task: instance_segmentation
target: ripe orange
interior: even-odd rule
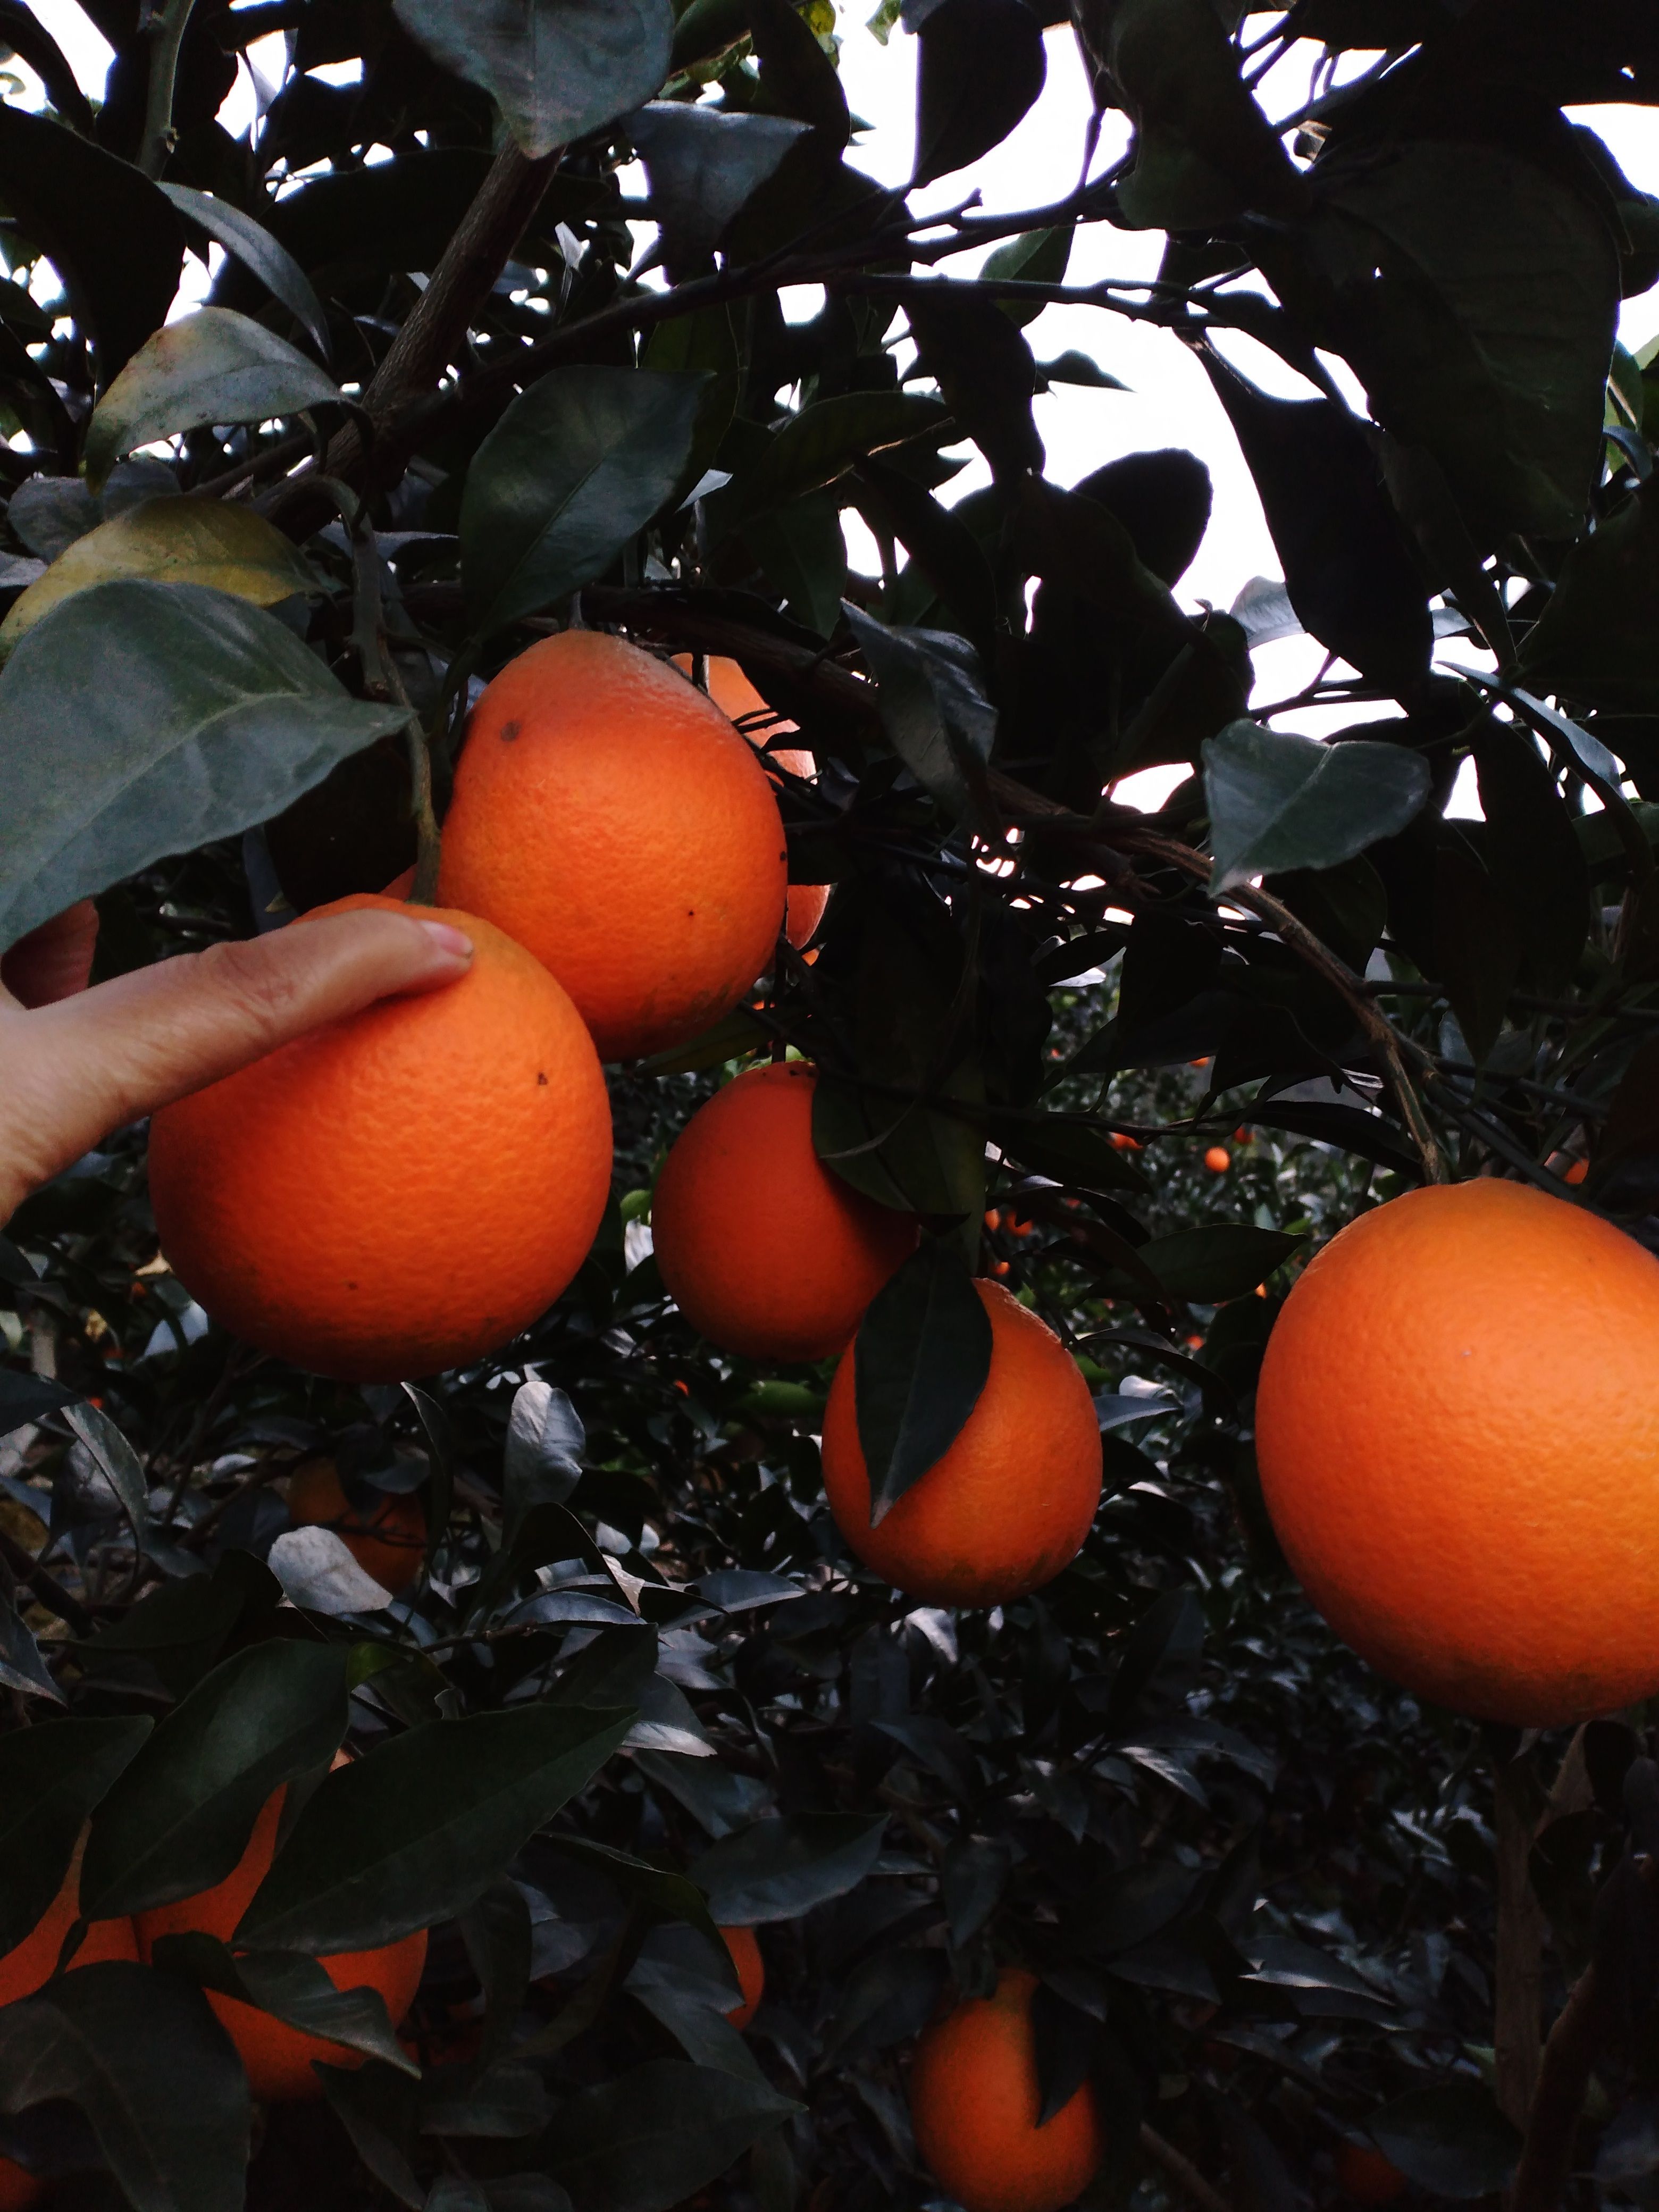
[[[240,2000],[210,1990],[208,2000],[238,2048],[254,2098],[270,2104],[308,2100],[323,2094],[312,2061],[354,2069],[364,2063],[364,2053],[306,2035]],[[279,1790],[265,1802],[239,1865],[223,1881],[208,1891],[135,1916],[139,1944],[147,1962],[155,1942],[164,1935],[200,1929],[228,1942],[274,1858],[285,1790]],[[421,1930],[381,1948],[325,1957],[320,1963],[337,1989],[368,1986],[380,1992],[394,2028],[401,2023],[413,2002],[426,1960],[428,1933]]]
[[[764,1962],[753,1927],[722,1927],[720,1931],[736,1969],[743,1994],[741,2003],[727,2011],[726,2016],[738,2030],[747,2027],[760,2003],[765,1984]]]
[[[32,2174],[11,2160],[0,2156],[0,2212],[23,2212],[44,2194],[47,2185],[44,2179]]]
[[[590,1040],[566,994],[539,963],[494,927],[465,914],[422,908],[465,930],[477,951],[470,973],[432,994],[389,1000],[298,1040],[154,1116],[149,1150],[150,1188],[162,1245],[173,1268],[209,1311],[240,1337],[313,1371],[354,1381],[408,1379],[474,1358],[507,1340],[557,1298],[586,1257],[608,1196],[611,1135],[605,1084]],[[398,903],[382,896],[358,895],[317,913]]]
[[[1340,2142],[1334,2158],[1334,2176],[1338,2187],[1353,2202],[1366,2208],[1392,2203],[1407,2187],[1407,2179],[1384,2154],[1369,2142],[1350,2138]]]
[[[69,1871],[58,1895],[30,1934],[0,1959],[0,2007],[33,1995],[54,1975],[65,1937],[78,1916],[78,1893],[82,1847],[78,1844]],[[139,1954],[132,1922],[125,1916],[92,1922],[71,1962],[71,1968],[112,1960],[136,1961]]]
[[[933,1603],[990,1607],[1029,1593],[1053,1579],[1075,1555],[1087,1535],[1100,1496],[1103,1456],[1091,1393],[1076,1365],[1052,1330],[996,1283],[975,1284],[993,1326],[993,1351],[988,1379],[974,1411],[950,1448],[872,1528],[868,1476],[858,1433],[855,1394],[856,1343],[836,1370],[825,1412],[822,1450],[824,1486],[836,1524],[856,1555],[908,1595]]]
[[[448,902],[483,915],[526,945],[565,985],[605,1060],[648,1054],[698,1034],[728,1013],[769,963],[783,920],[787,878],[784,834],[770,785],[754,754],[717,708],[665,664],[614,636],[573,630],[543,640],[510,663],[491,683],[473,710],[444,831],[440,893]]]
[[[417,1496],[385,1493],[367,1517],[354,1508],[342,1486],[334,1459],[320,1454],[300,1462],[289,1480],[287,1507],[295,1527],[321,1524],[337,1532],[361,1567],[395,1596],[418,1578],[428,1537],[427,1515]]]
[[[763,720],[745,728],[742,718],[772,715],[773,711],[734,659],[711,655],[705,663],[708,695],[763,757],[783,773],[807,781],[815,774],[817,763],[811,750],[775,746],[775,738],[798,726],[787,721]],[[830,885],[789,884],[787,890],[784,934],[797,951],[807,945],[821,922],[830,896]],[[675,664],[689,676],[692,671],[691,655],[677,655]]]
[[[1093,2090],[1085,2083],[1041,2127],[1041,2100],[1031,2013],[1036,1977],[1021,1969],[1004,1968],[993,1998],[966,2001],[927,2029],[919,2041],[909,2078],[908,2098],[917,2149],[945,2191],[969,2212],[1056,2212],[1079,2195],[1098,2168],[1103,2149]]]
[[[1363,1657],[1413,1692],[1479,1717],[1546,1727],[1589,1718],[1650,1695],[1659,1681],[1659,1261],[1618,1230],[1570,1204],[1517,1184],[1485,1180],[1416,1191],[1359,1217],[1314,1259],[1289,1295],[1269,1340],[1256,1401],[1257,1449],[1264,1494],[1282,1546],[1315,1605]]]
[[[697,1111],[672,1147],[658,1182],[653,1204],[653,1242],[663,1281],[692,1326],[721,1349],[756,1358],[812,1361],[843,1350],[872,1298],[916,1245],[915,1218],[884,1207],[854,1190],[817,1159],[811,1139],[815,1071],[805,1062],[780,1062],[751,1068],[726,1085]]]
[[[1231,1164],[1231,1155],[1225,1148],[1218,1145],[1207,1148],[1203,1157],[1203,1164],[1207,1170],[1217,1174],[1226,1172]]]

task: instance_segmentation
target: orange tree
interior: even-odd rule
[[[1514,2191],[1526,2209],[1652,2187],[1655,1775],[1641,1707],[1544,1735],[1430,1707],[1364,1668],[1302,1604],[1275,1547],[1253,1459],[1253,1393],[1271,1322],[1310,1251],[1375,1201],[1449,1179],[1507,1178],[1650,1237],[1657,1191],[1659,547],[1652,465],[1659,385],[1614,343],[1618,303],[1659,276],[1659,210],[1564,107],[1659,99],[1659,28],[1638,0],[1301,0],[1285,14],[1192,0],[1078,0],[1075,28],[1099,105],[1129,118],[1128,153],[1054,206],[925,216],[861,174],[825,9],[777,0],[86,1],[117,57],[95,103],[21,0],[0,21],[51,105],[0,105],[6,592],[0,684],[0,945],[95,896],[105,977],[398,878],[428,899],[477,690],[539,639],[586,627],[684,663],[773,749],[793,882],[834,887],[823,917],[712,1030],[608,1073],[617,1167],[592,1249],[550,1310],[471,1365],[368,1383],[321,1379],[225,1332],[157,1249],[143,1129],[125,1129],[20,1207],[1,1246],[0,2200],[185,2212],[396,2203],[441,2212],[660,2212],[687,2201],[817,2212],[1083,2185],[1086,2202],[1248,2208]],[[812,1060],[812,1168],[920,1239],[859,1324],[856,1403],[825,1430],[832,1367],[719,1352],[671,1304],[646,1230],[668,1146],[720,1080],[791,1052]],[[1094,1397],[1105,1496],[1071,1563],[999,1606],[917,1603],[866,1566],[823,1502],[822,1436],[895,1508],[969,1438],[992,1354],[977,1275],[1048,1323]],[[1024,329],[1054,300],[1158,325],[1211,376],[1257,484],[1285,581],[1224,615],[1176,596],[1210,509],[1206,470],[1185,452],[1130,454],[1066,491],[1048,479],[1032,396],[1093,364],[1036,360]],[[1060,13],[1018,0],[925,0],[882,28],[919,49],[915,184],[962,173],[1030,106]],[[1166,232],[1158,281],[1067,286],[1081,225]],[[1018,2049],[1050,2155],[990,2141],[1007,2075],[952,2076],[948,2052]],[[215,120],[246,41],[281,30],[289,65],[249,142]],[[1252,646],[1305,629],[1330,657],[1299,700],[1251,708]],[[1298,114],[1270,118],[1250,88],[1295,40],[1335,59]],[[419,1255],[426,1317],[480,1272],[464,1217]],[[1022,1499],[1018,1440],[981,1464],[975,1536]],[[1306,398],[1271,398],[1227,363],[1240,331],[1303,375]],[[1114,805],[1114,779],[1165,763],[1190,770],[1156,816]],[[1565,1305],[1551,1393],[1583,1392],[1598,1353]],[[1510,1531],[1488,1465],[1475,1572],[1501,1581]],[[651,890],[621,864],[586,893],[619,932]],[[927,2040],[927,2109],[913,2131],[905,2091],[915,2038],[999,1987]],[[186,259],[218,249],[208,304],[168,321]],[[1274,726],[1309,702],[1352,713],[1329,744]],[[883,573],[848,569],[840,514],[871,526]],[[1595,1613],[1565,1517],[1558,1602]],[[1484,818],[1443,813],[1472,762]],[[972,447],[990,488],[939,497]],[[824,305],[792,324],[781,292],[813,283]],[[769,1266],[815,1261],[757,1223]]]

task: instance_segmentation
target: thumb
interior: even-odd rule
[[[426,991],[465,975],[473,956],[470,940],[447,923],[386,908],[363,908],[164,962],[28,1013],[0,1008],[0,1221],[34,1185],[60,1171],[111,1130],[220,1079],[322,1024],[346,1018],[386,995]]]

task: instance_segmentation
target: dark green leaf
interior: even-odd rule
[[[502,1486],[502,1545],[510,1547],[531,1507],[541,1504],[565,1504],[581,1477],[586,1432],[568,1395],[539,1376],[532,1376],[514,1396],[504,1453]]]
[[[570,2098],[556,2114],[542,2142],[547,2164],[586,2212],[664,2212],[717,2178],[744,2151],[800,2108],[762,2080],[744,2079],[723,2070],[671,2060],[653,2061]]]
[[[1492,2195],[1509,2186],[1521,2148],[1516,2131],[1498,2111],[1489,2091],[1483,2085],[1464,2079],[1407,2093],[1371,2115],[1367,2130],[1381,2149],[1408,2179],[1434,2195],[1462,2201]]]
[[[1124,1152],[1114,1147],[1106,1128],[1054,1115],[1018,1118],[993,1113],[987,1120],[989,1133],[1004,1154],[1031,1174],[1048,1177],[1062,1184],[1100,1190],[1140,1190],[1144,1179]]]
[[[872,459],[860,462],[856,471],[859,505],[873,526],[898,538],[969,637],[983,649],[989,649],[997,619],[996,586],[985,551],[970,528],[896,466]]]
[[[847,393],[815,402],[791,417],[759,449],[756,459],[737,473],[718,503],[721,515],[734,519],[763,513],[831,483],[858,462],[937,429],[947,418],[939,403],[920,395],[890,392]]]
[[[837,625],[846,580],[846,550],[835,495],[823,492],[809,495],[788,505],[754,517],[744,525],[744,537],[771,586],[779,592],[793,618],[826,639]]]
[[[1214,859],[1211,889],[1218,893],[1256,874],[1334,866],[1403,828],[1421,808],[1431,781],[1426,763],[1404,748],[1362,739],[1327,743],[1239,720],[1203,745],[1204,774]]]
[[[1498,891],[1480,860],[1465,847],[1444,846],[1435,855],[1435,944],[1437,965],[1474,1064],[1483,1064],[1495,1044],[1520,970],[1523,948],[1519,913]]]
[[[419,2067],[398,2039],[380,1990],[366,1986],[337,1988],[317,1960],[291,1952],[246,1952],[235,1956],[217,1937],[198,1930],[161,1936],[155,1946],[154,1964],[159,1968],[190,1977],[204,1987],[252,2005],[299,2031],[378,2057],[404,2072],[418,2075]]]
[[[200,586],[124,580],[91,586],[63,602],[25,635],[0,673],[0,765],[8,799],[0,827],[0,946],[155,860],[238,832],[275,812],[322,778],[337,760],[403,726],[406,710],[351,699],[327,668],[279,620],[238,599]]]
[[[663,232],[665,257],[671,273],[692,272],[710,256],[727,224],[772,173],[808,126],[787,118],[757,113],[736,113],[675,101],[653,101],[629,119],[628,132],[645,162],[654,212]]]
[[[1133,228],[1194,229],[1233,221],[1247,210],[1277,217],[1295,217],[1305,206],[1306,186],[1271,125],[1241,81],[1237,58],[1212,0],[1121,0],[1113,7],[1091,5],[1080,19],[1085,46],[1108,72],[1135,125],[1133,168],[1117,192],[1121,219]]]
[[[1370,681],[1404,696],[1426,679],[1434,641],[1426,592],[1386,490],[1376,454],[1358,424],[1345,409],[1328,398],[1295,402],[1269,398],[1208,349],[1200,356],[1228,414],[1256,486],[1284,572],[1289,601],[1307,631]]]
[[[879,705],[884,727],[894,750],[916,778],[950,813],[959,817],[977,811],[996,726],[995,710],[985,696],[976,654],[966,641],[945,633],[887,628],[848,601],[845,616],[879,686]]]
[[[297,349],[252,319],[221,307],[203,307],[155,332],[125,365],[101,398],[87,430],[84,457],[87,483],[94,493],[101,489],[117,459],[137,447],[208,423],[256,423],[341,398],[333,380]]]
[[[41,1994],[0,2010],[0,2108],[15,2113],[48,2099],[68,2099],[85,2113],[104,2158],[135,2212],[241,2212],[252,2117],[246,2076],[234,2047],[199,1990],[187,1981],[133,1963],[92,1964],[55,1980]]]
[[[102,1408],[89,1402],[79,1402],[64,1407],[62,1418],[88,1453],[105,1478],[129,1521],[140,1544],[143,1540],[148,1520],[148,1482],[144,1468],[131,1443]]]
[[[1012,1868],[1012,1853],[1006,1841],[967,1836],[951,1845],[940,1867],[940,1893],[953,1945],[961,1949],[986,1925],[1001,1899]]]
[[[1519,654],[1518,674],[1534,692],[1565,695],[1579,704],[1626,714],[1659,709],[1659,478],[1651,477],[1589,534],[1570,547],[1554,590]]]
[[[713,1942],[719,1942],[718,1929],[701,1888],[686,1875],[662,1869],[596,1840],[565,1832],[555,1832],[543,1838],[544,1847],[585,1862],[609,1877],[636,1908],[650,1918],[688,1923]],[[675,1754],[646,1753],[646,1759],[673,1758]]]
[[[755,1925],[799,1917],[817,1905],[855,1888],[872,1869],[881,1850],[885,1820],[848,1814],[811,1813],[763,1820],[716,1843],[689,1868],[691,1877],[708,1895],[712,1917],[721,1925]]]
[[[991,1322],[957,1243],[929,1237],[877,1294],[859,1328],[854,1352],[859,1435],[869,1475],[872,1526],[945,1454],[974,1410],[989,1372],[992,1353]]]
[[[1177,1231],[1152,1240],[1139,1248],[1138,1255],[1176,1298],[1209,1304],[1249,1294],[1297,1250],[1304,1239],[1246,1224],[1223,1223]]]
[[[18,1615],[0,1580],[0,1685],[19,1694],[45,1697],[59,1705],[65,1702],[64,1694],[48,1669],[34,1638]]]
[[[330,349],[326,317],[311,282],[287,249],[261,224],[233,204],[185,185],[164,182],[159,186],[176,209],[250,270],[311,334],[325,360]]]
[[[1596,471],[1620,290],[1619,264],[1610,228],[1592,200],[1520,150],[1429,132],[1316,167],[1322,212],[1310,235],[1330,291],[1325,342],[1343,352],[1364,381],[1376,419],[1407,446],[1425,447],[1437,459],[1471,528],[1484,546],[1509,529],[1565,539],[1577,534]]]
[[[153,1723],[147,1717],[124,1719],[72,1718],[10,1731],[0,1739],[0,1957],[14,1948],[34,1928],[61,1888],[87,1818],[149,1735]]]
[[[379,1946],[465,1910],[479,1897],[516,1850],[593,1776],[626,1735],[634,1716],[576,1706],[527,1706],[418,1727],[328,1777],[302,1812],[236,1932],[236,1941],[254,1948],[297,1949],[315,1954]]]
[[[980,270],[981,281],[1009,280],[1059,284],[1064,280],[1074,234],[1073,226],[1062,225],[1025,233],[990,252]],[[1042,301],[1015,295],[1000,303],[1003,313],[1022,329],[1044,311]],[[923,25],[923,64],[925,71],[929,50],[926,35],[947,9],[940,6]],[[1085,366],[1097,377],[1105,376],[1091,361]],[[1085,356],[1073,355],[1066,358],[1085,362]],[[1024,0],[1014,0],[1024,13]],[[961,6],[963,0],[951,0],[951,4]]]
[[[185,248],[181,223],[162,193],[136,168],[62,125],[9,101],[0,104],[0,191],[23,234],[46,251],[62,278],[77,319],[94,340],[100,382],[107,384],[165,319],[177,289]]]
[[[1127,532],[1138,561],[1171,590],[1194,558],[1203,541],[1212,509],[1213,497],[1210,471],[1196,455],[1182,448],[1165,448],[1126,454],[1084,477],[1073,489],[1076,495],[1106,507]]]
[[[939,381],[945,402],[961,430],[978,445],[999,483],[1043,467],[1044,452],[1032,412],[1036,365],[1025,339],[994,301],[985,296],[951,297],[943,284],[919,288],[907,301],[907,313],[923,368]]]
[[[78,1394],[52,1380],[10,1370],[0,1370],[0,1435],[9,1434],[26,1424],[36,1423],[44,1416],[75,1403]]]
[[[80,1883],[82,1905],[91,1917],[140,1911],[194,1894],[229,1875],[242,1855],[259,1811],[275,1790],[329,1759],[344,1735],[348,1717],[343,1650],[337,1647],[278,1640],[252,1645],[216,1668],[161,1724],[102,1802],[94,1817]]]
[[[468,470],[461,510],[462,571],[471,619],[478,635],[486,636],[593,580],[660,507],[681,478],[696,430],[705,377],[586,365],[552,370],[520,395],[485,439]]]
[[[937,0],[920,22],[914,185],[921,185],[969,165],[1006,138],[1041,94],[1047,74],[1041,21],[1023,0]]]
[[[1541,987],[1550,991],[1565,988],[1585,943],[1589,924],[1589,872],[1565,805],[1530,734],[1520,727],[1488,720],[1475,739],[1474,750],[1482,809],[1488,826],[1484,852],[1497,886],[1519,919],[1528,951],[1538,967]]]
[[[538,160],[641,104],[659,88],[668,73],[674,19],[668,0],[396,0],[395,13],[405,29],[446,68],[489,93],[500,107],[508,129],[526,155]]]

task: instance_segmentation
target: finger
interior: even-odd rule
[[[83,899],[20,939],[0,959],[0,982],[24,1007],[40,1007],[83,991],[87,987],[98,934],[98,911],[91,901]]]
[[[0,1058],[0,1198],[15,1204],[27,1188],[62,1170],[111,1130],[221,1078],[320,1024],[349,1016],[384,996],[429,990],[456,981],[471,963],[471,941],[447,925],[387,910],[370,908],[301,924],[248,941],[228,943],[143,969],[32,1013],[1,1016],[7,1034]]]

